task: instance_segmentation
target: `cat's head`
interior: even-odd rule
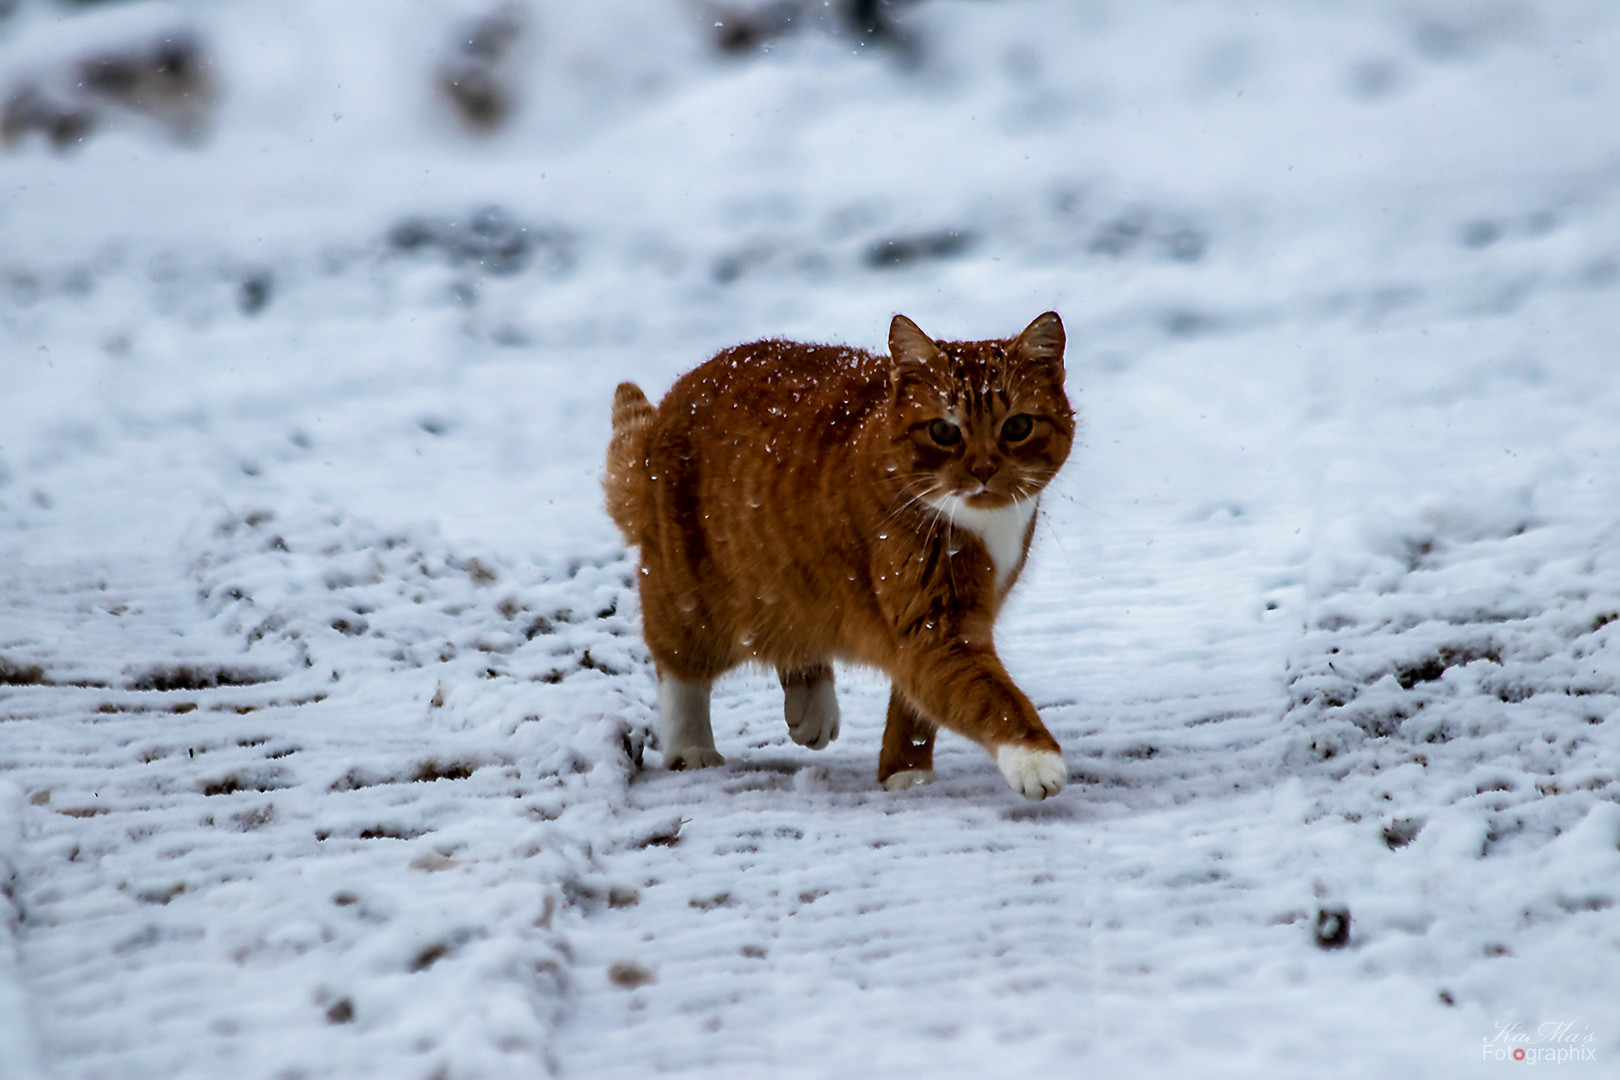
[[[1033,320],[1018,337],[1005,341],[934,341],[903,315],[896,315],[890,327],[891,463],[910,495],[936,506],[943,497],[978,510],[992,510],[1033,498],[1051,479],[1068,456],[1074,438],[1074,415],[1063,388],[1065,335],[1059,315],[1049,311]]]

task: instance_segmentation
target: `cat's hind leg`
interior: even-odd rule
[[[833,668],[828,664],[819,664],[811,667],[796,670],[778,669],[778,676],[784,691],[784,713],[791,737],[797,743],[813,749],[823,749],[839,735],[840,714],[835,691]]]
[[[710,716],[710,681],[692,682],[681,680],[661,671],[658,678],[659,736],[665,767],[672,770],[697,769],[724,764],[724,759],[715,748]]]
[[[892,688],[878,769],[878,780],[887,790],[897,791],[934,782],[937,778],[932,766],[933,749],[937,728],[902,697],[897,689]]]

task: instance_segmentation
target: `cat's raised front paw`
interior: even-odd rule
[[[1066,768],[1060,754],[1050,751],[1005,745],[997,751],[996,758],[999,768],[1013,789],[1030,800],[1040,800],[1060,792],[1067,781]]]
[[[702,747],[690,747],[682,750],[666,753],[664,757],[666,768],[672,771],[685,771],[723,765],[725,759],[716,749]]]
[[[812,749],[823,749],[839,735],[840,715],[833,679],[823,678],[804,684],[792,684],[785,687],[784,712],[790,735],[794,742]]]
[[[915,787],[933,783],[937,780],[937,774],[931,769],[908,769],[893,773],[882,781],[882,786],[893,793]]]

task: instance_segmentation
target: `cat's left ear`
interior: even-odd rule
[[[1065,332],[1060,318],[1056,312],[1049,311],[1035,318],[1015,340],[1011,349],[1012,354],[1024,362],[1039,366],[1051,366],[1060,378],[1063,372],[1063,356],[1066,344]]]

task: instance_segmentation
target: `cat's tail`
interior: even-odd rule
[[[641,389],[634,382],[623,382],[617,387],[611,411],[611,436],[607,452],[604,485],[608,513],[628,542],[633,545],[640,542],[647,492],[647,480],[644,467],[646,436],[656,411]]]

